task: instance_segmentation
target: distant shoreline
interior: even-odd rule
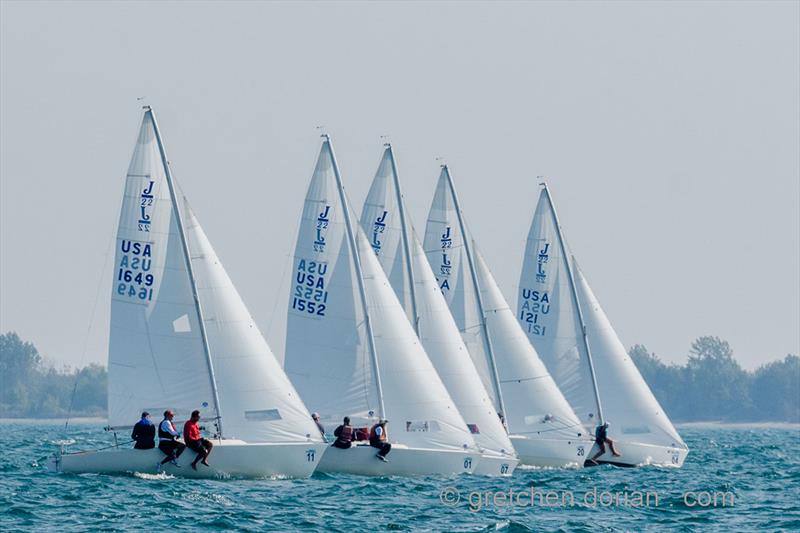
[[[782,429],[796,429],[800,430],[800,423],[772,421],[733,422],[713,421],[706,421],[681,422],[674,424],[679,428],[715,428],[724,429],[747,428]],[[64,417],[46,418],[36,418],[26,417],[24,418],[0,418],[0,423],[35,424],[45,424],[50,425],[65,424],[69,420]],[[95,424],[106,425],[108,419],[101,417],[70,417],[69,424]]]
[[[70,417],[68,420],[66,417],[42,418],[20,417],[22,418],[0,418],[0,423],[14,423],[25,424],[40,423],[56,425],[57,424],[64,424],[69,420],[70,424],[76,423],[83,424],[91,424],[98,423],[103,425],[107,424],[107,419],[103,417]]]

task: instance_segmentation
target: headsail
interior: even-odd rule
[[[305,406],[274,356],[221,263],[185,197],[183,203],[187,235],[201,304],[220,397],[221,416],[224,420],[226,436],[252,442],[292,442],[312,440],[320,441],[320,435]]]
[[[319,411],[324,418],[336,423],[346,414],[360,425],[373,421],[379,416],[382,398],[392,438],[410,446],[458,449],[475,446],[472,437],[416,336],[364,233],[355,225],[349,228],[344,211],[349,209],[345,195],[340,193],[330,141],[326,139],[323,144],[306,198],[295,254],[293,280],[289,303],[285,365],[287,372],[309,407]],[[362,305],[356,261],[360,267],[366,306]],[[370,346],[368,320],[372,329],[374,348]],[[350,241],[355,242],[356,250],[350,248]]]
[[[202,409],[213,414],[209,418],[218,418],[215,395],[195,299],[177,212],[152,112],[148,109],[145,113],[127,176],[117,235],[111,309],[111,325],[109,345],[109,385],[108,414],[110,427],[132,426],[144,409],[156,413],[170,407],[186,418],[191,410]]]
[[[590,340],[594,365],[606,420],[613,424],[614,431],[620,438],[641,443],[686,448],[685,444],[644,380],[610,324],[581,271],[573,259],[573,270],[575,274],[578,298],[581,303],[587,334]]]
[[[534,438],[540,437],[573,439],[583,432],[583,428],[532,347],[525,337],[470,235],[464,235],[467,226],[459,218],[448,170],[444,167],[440,176],[427,224],[425,242],[425,251],[436,272],[439,284],[470,352],[481,372],[487,388],[492,386],[491,365],[487,348],[490,340],[506,410],[504,414],[511,433]],[[469,262],[467,245],[469,241],[474,258]],[[482,303],[483,317],[478,304],[479,297]],[[472,264],[475,268],[474,277],[470,271]]]
[[[387,146],[363,207],[361,218],[361,224],[377,256],[411,323],[416,326],[419,338],[442,380],[479,446],[485,449],[511,453],[513,447],[477,372],[442,295],[423,249],[411,225],[404,216],[404,207],[391,146]],[[404,243],[404,232],[409,243]]]
[[[582,416],[582,421],[588,426],[596,424],[598,418],[590,415],[597,412],[597,402],[593,399],[592,391],[597,390],[604,420],[610,423],[612,434],[620,440],[652,445],[687,448],[679,435],[636,368],[613,329],[573,258],[565,256],[567,248],[560,231],[549,192],[546,187],[541,192],[527,242],[521,279],[518,306],[518,318],[572,405]],[[570,265],[575,289],[574,298],[570,284]],[[584,343],[581,319],[585,328],[586,339]],[[542,300],[547,297],[547,306]],[[593,372],[596,384],[592,380]]]

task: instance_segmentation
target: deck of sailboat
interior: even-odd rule
[[[317,468],[319,472],[330,473],[343,473],[370,476],[420,476],[437,475],[448,476],[466,473],[473,473],[481,458],[481,454],[473,450],[452,450],[411,447],[395,443],[387,457],[387,462],[382,461],[376,457],[377,449],[367,444],[360,444],[344,450],[330,445]]]
[[[214,447],[209,457],[210,467],[198,463],[196,471],[190,466],[197,454],[187,448],[178,460],[178,467],[168,463],[160,469],[166,475],[194,478],[305,478],[310,477],[326,452],[326,444],[319,442],[260,443],[249,443],[233,439],[213,440]],[[131,473],[154,474],[159,472],[158,464],[166,457],[158,448],[142,450],[125,447],[114,447],[109,449],[58,454],[51,460],[50,470],[69,473],[126,474]]]

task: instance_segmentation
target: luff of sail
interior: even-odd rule
[[[465,347],[457,327],[451,316],[423,250],[411,224],[407,221],[391,146],[387,145],[362,209],[361,224],[379,261],[402,305],[411,324],[416,326],[417,333],[430,359],[471,431],[476,442],[484,450],[511,455],[513,447]]]
[[[345,195],[340,193],[330,141],[326,138],[323,142],[306,198],[295,252],[293,278],[289,300],[285,368],[308,406],[320,412],[323,419],[335,424],[344,416],[350,416],[355,425],[374,423],[380,415],[379,388],[385,407],[385,416],[391,420],[390,437],[411,448],[461,450],[474,447],[474,440],[424,351],[364,234],[356,225],[348,229],[344,211],[349,209]],[[358,269],[361,273],[366,306],[361,304],[357,274]],[[371,353],[367,320],[372,323],[375,354]],[[353,231],[352,240],[357,247],[354,254],[347,231]],[[374,354],[378,364],[371,362]]]
[[[443,167],[439,179],[426,226],[425,251],[437,277],[438,283],[487,390],[494,390],[495,408],[499,411],[505,403],[505,416],[514,445],[523,463],[538,465],[560,465],[582,461],[581,456],[587,450],[587,434],[540,360],[535,350],[525,337],[469,233],[457,206],[455,193],[447,167]],[[492,357],[497,371],[496,379],[492,374]],[[501,394],[504,402],[499,401]]]
[[[611,458],[603,456],[599,460],[632,465],[650,463],[681,465],[688,449],[636,368],[600,306],[584,276],[569,253],[561,231],[549,191],[545,185],[541,192],[528,236],[518,294],[517,317],[571,404],[581,416],[582,421],[590,430],[599,423],[601,407],[603,421],[610,423],[609,432],[623,456]]]

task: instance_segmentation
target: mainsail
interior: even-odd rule
[[[285,369],[308,406],[320,412],[323,419],[337,424],[345,414],[357,424],[365,424],[380,418],[389,418],[391,438],[411,447],[457,449],[474,447],[474,440],[416,336],[364,233],[351,221],[350,208],[340,181],[330,141],[325,137],[306,197],[294,258],[287,327]]]
[[[169,174],[165,154],[152,111],[147,108],[127,177],[117,239],[109,360],[109,422],[112,427],[130,426],[144,409],[157,416],[169,407],[183,420],[195,409],[201,410],[203,418],[216,422],[218,435],[243,440],[250,442],[295,442],[320,441],[319,434],[306,409],[259,332],[191,209]]]
[[[115,265],[113,281],[109,351],[108,419],[111,427],[127,427],[136,422],[144,409],[156,414],[168,408],[185,418],[194,409],[205,410],[206,418],[219,419],[214,383],[210,373],[210,361],[202,330],[184,245],[173,189],[168,177],[152,111],[146,110],[128,171],[116,242]]]
[[[609,422],[615,438],[625,441],[676,448],[687,447],[646,384],[616,334],[574,259],[568,254],[549,191],[545,185],[540,195],[527,241],[521,278],[517,317],[570,403],[589,428],[602,421]]]
[[[407,220],[392,148],[387,145],[362,210],[361,224],[378,259],[427,353],[479,446],[489,450],[512,453],[513,447],[477,372],[439,288],[421,244],[415,234],[412,224]]]
[[[425,251],[437,277],[438,283],[487,390],[492,391],[496,409],[502,410],[511,433],[532,438],[573,439],[583,433],[583,428],[517,323],[497,284],[467,230],[458,203],[448,168],[443,166],[429,214],[425,238]]]

